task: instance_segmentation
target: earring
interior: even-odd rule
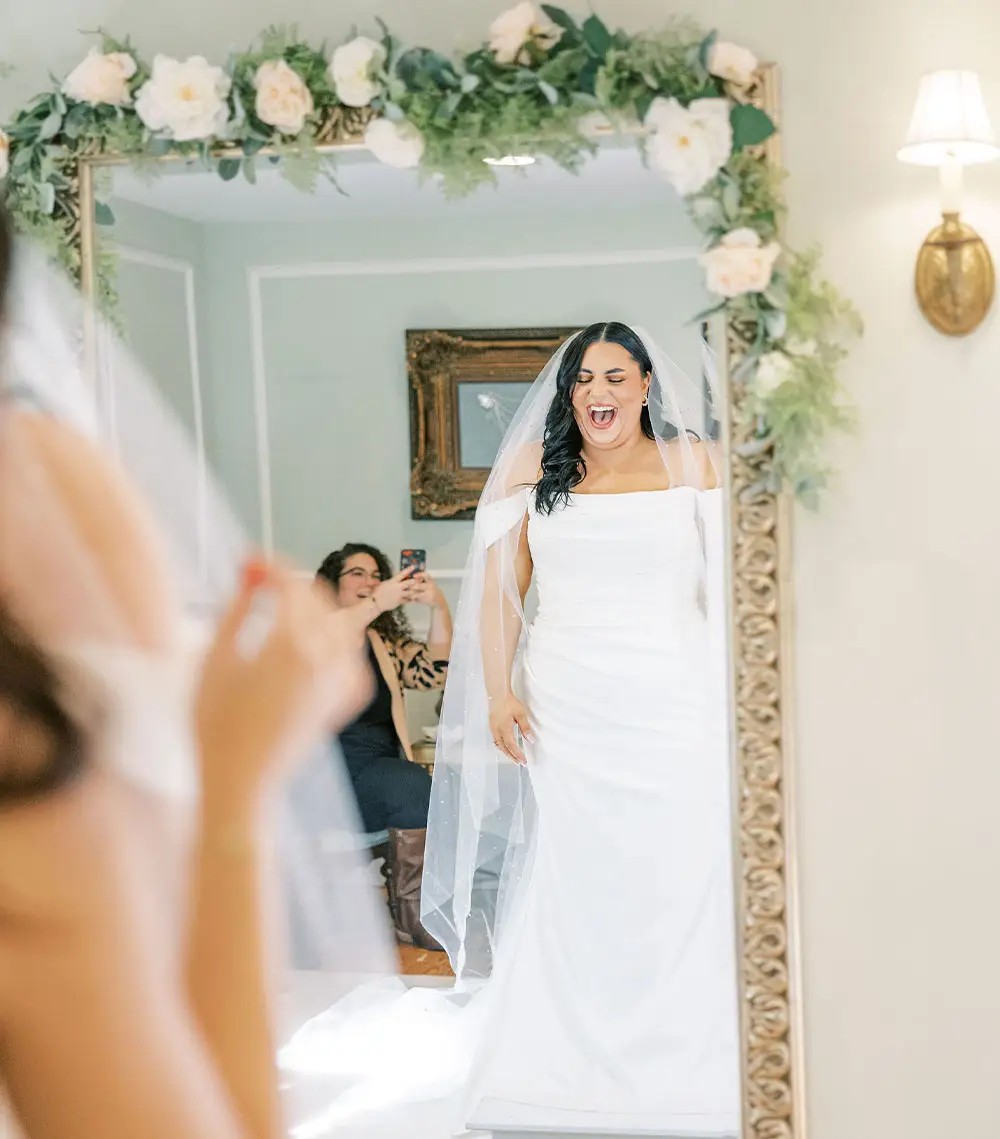
[[[643,398],[642,405],[644,407],[648,406],[648,394]]]

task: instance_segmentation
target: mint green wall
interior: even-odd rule
[[[204,282],[202,281],[203,235],[200,225],[138,204],[111,199],[115,224],[98,228],[98,241],[112,242],[118,248],[118,292],[120,297],[120,314],[128,343],[156,381],[169,404],[193,438],[195,430],[195,381],[206,377],[197,374],[192,364],[192,337],[197,373],[204,373],[206,328],[200,310]],[[185,267],[191,270],[194,291],[194,328],[189,321]],[[132,257],[132,252],[170,259],[170,263],[145,263]]]
[[[697,239],[676,201],[664,187],[664,208],[628,214],[611,201],[598,213],[574,210],[572,200],[561,213],[516,211],[420,218],[300,224],[198,224],[126,202],[114,202],[118,243],[187,261],[194,273],[207,454],[256,540],[262,535],[249,280],[252,268],[280,267],[280,275],[262,277],[259,290],[275,547],[312,569],[329,549],[349,539],[372,541],[395,558],[404,544],[426,547],[432,567],[454,570],[463,566],[471,523],[411,520],[409,496],[409,410],[404,335],[407,328],[573,326],[614,317],[647,327],[689,376],[698,377],[701,359],[697,330],[685,322],[706,303],[698,267],[690,257],[669,263],[518,268],[515,259],[542,254],[590,255],[651,250],[691,250]],[[193,420],[182,275],[123,260],[119,269],[123,316],[137,350],[187,424]],[[369,271],[342,276],[308,272],[311,264],[363,263]],[[516,263],[482,269],[465,267],[474,258],[514,258]],[[452,264],[449,271],[408,272],[429,259]],[[392,271],[371,273],[373,261]]]
[[[694,238],[677,210],[654,218],[574,215],[426,221],[371,222],[361,226],[212,226],[206,233],[207,304],[212,329],[210,417],[215,426],[213,458],[251,525],[260,525],[254,440],[253,384],[247,270],[255,266],[282,266],[289,275],[260,281],[275,541],[278,546],[311,567],[332,547],[349,538],[370,540],[392,552],[407,544],[427,547],[433,564],[454,569],[463,565],[470,524],[410,520],[408,396],[403,335],[407,328],[578,325],[614,316],[647,326],[690,375],[699,373],[697,332],[684,324],[705,302],[699,271],[692,260],[669,264],[543,268],[341,276],[293,275],[311,262],[372,261],[402,263],[425,258],[467,258],[559,253],[587,253],[691,246]]]

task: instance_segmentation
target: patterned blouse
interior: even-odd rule
[[[400,685],[405,689],[420,690],[434,690],[443,688],[447,677],[448,660],[433,660],[425,643],[412,639],[395,643],[385,642],[392,659]]]

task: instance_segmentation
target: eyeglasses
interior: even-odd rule
[[[340,575],[341,579],[349,577],[356,581],[368,580],[379,583],[384,579],[379,571],[370,572],[358,567],[346,570]]]

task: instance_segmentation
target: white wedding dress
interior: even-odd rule
[[[527,751],[538,820],[533,849],[505,924],[492,975],[478,991],[447,992],[379,987],[357,993],[301,1030],[285,1057],[312,1108],[298,1111],[296,1136],[405,1136],[409,1139],[446,1139],[470,1119],[478,1128],[516,1120],[523,1129],[597,1130],[667,1135],[736,1135],[739,1130],[738,1037],[726,681],[722,614],[722,493],[681,487],[668,491],[572,496],[568,507],[541,516],[529,505],[528,536],[539,600],[523,659],[522,687],[535,739]],[[329,1113],[318,1109],[324,1076],[345,1089],[345,1065],[355,1086]]]

